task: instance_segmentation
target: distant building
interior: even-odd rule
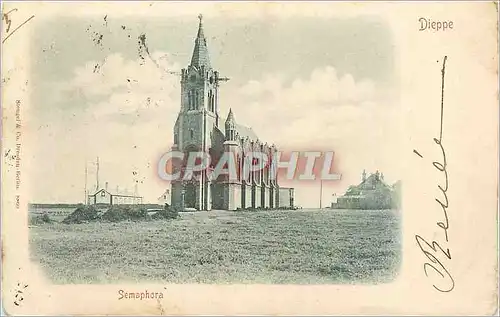
[[[332,194],[332,206],[337,203],[338,197],[336,193]]]
[[[170,206],[171,204],[171,196],[170,189],[166,189],[164,193],[159,197],[158,196],[158,200],[157,200],[159,205],[165,205]]]
[[[143,197],[135,195],[115,194],[111,193],[105,189],[101,189],[92,195],[88,195],[88,205],[103,204],[109,205],[130,204],[142,204],[143,200]]]
[[[395,195],[399,195],[399,191],[395,191],[393,186],[387,185],[384,181],[384,175],[378,171],[367,177],[365,171],[363,171],[362,180],[358,185],[350,186],[344,195],[337,197],[336,202],[332,202],[331,207],[335,209],[390,209],[398,206]]]

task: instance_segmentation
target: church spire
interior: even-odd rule
[[[203,25],[202,20],[203,16],[201,14],[198,16],[199,20],[199,26],[197,36],[195,40],[195,45],[191,61],[191,66],[194,66],[198,68],[205,65],[205,68],[211,68],[210,61],[206,41],[203,30]]]
[[[226,130],[225,137],[226,141],[235,141],[236,139],[236,126],[235,122],[234,115],[231,108],[230,108],[225,124],[225,132]]]
[[[233,126],[235,122],[234,115],[231,108],[230,107],[229,111],[226,121],[226,125],[233,124]]]

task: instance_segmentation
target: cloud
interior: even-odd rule
[[[375,87],[373,82],[366,79],[356,83],[352,75],[346,74],[341,77],[338,76],[336,70],[330,66],[313,70],[309,78],[305,80],[298,78],[294,80],[286,87],[284,84],[284,77],[274,74],[267,74],[260,81],[252,80],[240,88],[240,92],[245,95],[257,97],[267,92],[271,93],[283,103],[290,106],[302,106],[306,103],[333,105],[339,103],[359,102],[373,99],[375,92]]]
[[[63,85],[62,89],[67,92],[78,91],[89,99],[100,99],[101,102],[89,104],[89,109],[94,115],[119,114],[128,114],[149,106],[162,104],[171,99],[178,98],[179,86],[179,78],[170,72],[180,72],[180,66],[170,61],[167,54],[158,51],[151,55],[154,61],[148,58],[144,59],[130,60],[124,59],[121,54],[113,54],[108,56],[102,61],[90,61],[75,69],[73,79],[68,83]]]
[[[45,120],[49,121],[47,125],[41,125],[36,137],[38,144],[33,160],[49,158],[48,169],[32,171],[34,179],[42,180],[54,183],[44,188],[37,188],[39,200],[52,201],[79,201],[83,196],[85,161],[88,161],[89,171],[88,188],[93,188],[95,181],[95,160],[98,155],[101,161],[100,178],[101,186],[107,180],[113,189],[115,185],[132,190],[135,181],[139,181],[139,192],[153,202],[162,192],[167,185],[155,180],[155,166],[160,156],[170,148],[173,137],[173,126],[180,107],[180,90],[179,77],[166,71],[174,72],[179,70],[179,66],[169,60],[168,55],[162,52],[156,52],[152,55],[156,63],[148,59],[126,59],[119,54],[108,55],[103,61],[89,61],[75,69],[73,78],[63,83],[55,84],[66,98],[61,110],[52,109]],[[64,107],[78,99],[71,96],[81,95],[84,104],[79,106]],[[64,179],[51,179],[47,174],[56,171],[55,175],[64,175]]]
[[[350,74],[339,75],[334,67],[328,66],[312,70],[307,79],[296,78],[288,79],[278,74],[264,74],[261,79],[249,81],[240,87],[236,93],[224,92],[231,95],[225,101],[233,106],[236,122],[252,127],[263,142],[275,143],[284,151],[297,150],[335,150],[338,170],[343,174],[343,180],[336,184],[330,184],[330,192],[342,192],[348,186],[359,181],[363,169],[374,172],[378,169],[385,173],[388,181],[396,181],[399,176],[397,158],[401,150],[401,116],[400,109],[391,92],[384,87],[377,87],[376,83],[368,79],[357,80]],[[299,204],[314,205],[318,202],[310,196],[317,197],[317,193],[311,194],[311,188],[296,191]],[[291,186],[301,187],[296,182]]]
[[[349,74],[339,76],[333,67],[329,66],[313,70],[307,79],[295,78],[286,83],[285,78],[277,74],[266,74],[259,80],[252,80],[240,87],[236,94],[232,94],[227,103],[241,105],[235,108],[237,118],[244,118],[247,124],[252,125],[264,137],[271,136],[276,140],[285,145],[293,145],[301,142],[308,143],[326,134],[331,141],[339,139],[339,134],[352,133],[355,126],[360,132],[370,125],[372,119],[379,118],[388,107],[387,103],[392,101],[381,98],[384,94],[378,90],[374,82],[368,79],[357,81]]]

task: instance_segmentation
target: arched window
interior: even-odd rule
[[[190,90],[188,94],[188,110],[194,110],[198,108],[198,91],[194,90]]]
[[[211,90],[210,89],[208,96],[208,101],[209,109],[211,112],[215,112],[215,99],[214,92]]]
[[[212,99],[212,92],[213,91],[209,90],[208,95],[208,107],[209,111],[212,111],[213,112],[211,101]]]
[[[190,131],[190,137],[192,140],[194,136],[194,132],[193,129],[188,130]]]
[[[193,92],[191,89],[188,93],[188,110],[190,110],[193,108],[192,104],[193,106]]]

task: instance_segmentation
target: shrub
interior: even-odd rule
[[[98,220],[113,222],[128,221],[126,220],[135,221],[142,221],[154,219],[176,219],[179,215],[179,209],[170,207],[159,211],[151,217],[148,213],[148,210],[142,205],[113,205],[108,208],[107,211],[101,214],[94,206],[89,206],[81,205],[71,214],[62,221],[66,224],[77,223],[81,223]]]
[[[102,220],[113,222],[117,222],[125,220],[127,220],[127,215],[124,211],[123,208],[121,208],[117,206],[111,206],[102,216]]]
[[[147,209],[141,206],[130,206],[129,208],[125,210],[125,211],[127,215],[130,220],[144,220],[149,218]]]
[[[147,209],[142,206],[132,205],[113,205],[102,215],[102,219],[108,221],[113,222],[117,222],[127,220],[132,220],[134,221],[147,220],[151,218],[148,215]]]
[[[156,220],[159,219],[175,219],[179,217],[179,213],[181,210],[180,208],[172,207],[167,207],[155,213],[152,217],[152,218]]]
[[[100,218],[99,213],[99,211],[93,206],[80,204],[75,210],[62,221],[62,223],[67,224],[83,223],[86,222],[98,220]]]
[[[47,223],[51,223],[54,221],[49,217],[48,213],[42,213],[44,214],[34,216],[29,218],[29,224],[32,225],[39,225]]]
[[[49,216],[48,213],[43,213],[41,216],[41,221],[43,221],[45,223],[51,223],[52,221]]]

